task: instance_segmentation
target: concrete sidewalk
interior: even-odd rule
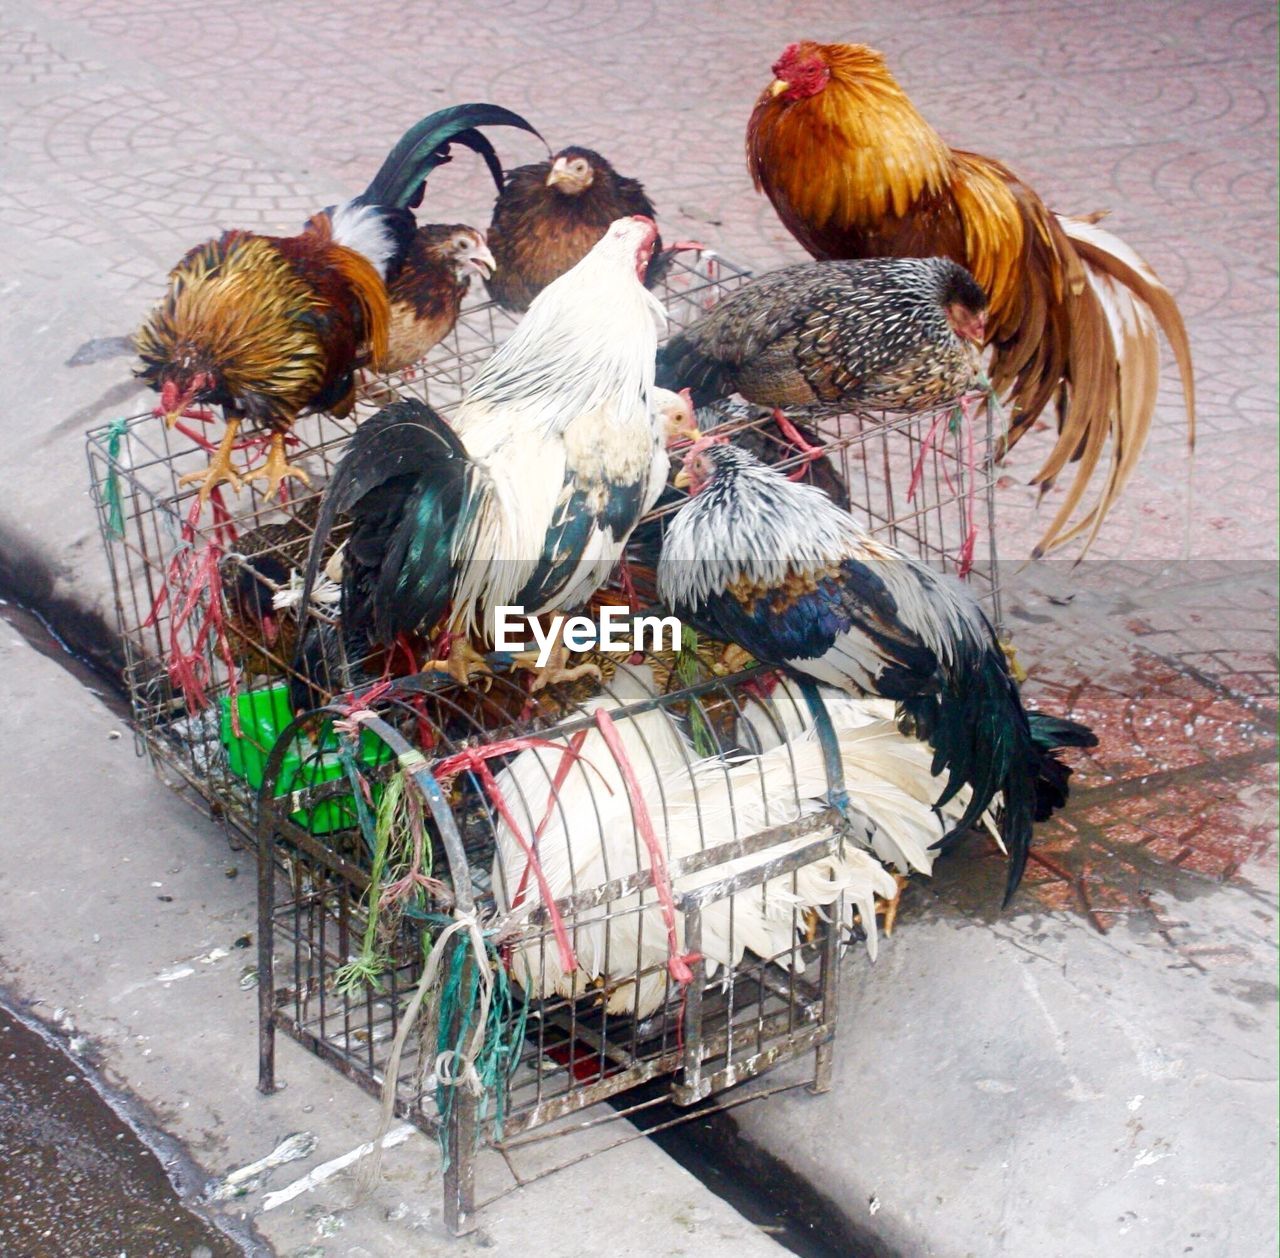
[[[248,1193],[218,1208],[282,1255],[381,1258],[410,1253],[526,1255],[532,1246],[552,1258],[692,1252],[736,1258],[766,1258],[780,1247],[646,1140],[638,1140],[507,1195],[481,1212],[476,1234],[455,1242],[442,1225],[438,1146],[418,1133],[385,1154],[383,1180],[369,1199],[350,1209],[355,1183],[349,1170],[270,1210],[265,1197],[371,1138],[379,1122],[376,1102],[284,1036],[279,1038],[278,1076],[285,1089],[267,1098],[256,1092],[257,994],[251,980],[256,909],[253,855],[231,850],[222,832],[177,800],[135,755],[131,738],[115,716],[59,667],[0,626],[0,739],[9,751],[0,763],[5,822],[0,828],[0,945],[8,990],[137,1103],[143,1120],[180,1142],[209,1180],[264,1157],[290,1134],[311,1133],[314,1151],[255,1179]],[[480,1199],[512,1186],[499,1166],[480,1164]],[[557,1152],[563,1162],[590,1149],[589,1137],[566,1136]]]
[[[527,113],[554,145],[589,143],[646,184],[670,236],[693,236],[761,270],[802,255],[748,181],[741,150],[746,117],[778,51],[796,37],[861,39],[882,49],[919,106],[952,142],[1003,158],[1061,211],[1112,210],[1108,226],[1151,260],[1183,304],[1196,358],[1201,436],[1191,479],[1176,383],[1169,373],[1150,447],[1087,561],[1006,568],[1007,611],[1038,705],[1089,719],[1101,734],[1067,813],[1044,830],[1020,900],[999,918],[996,858],[974,846],[913,890],[877,967],[848,966],[834,1094],[778,1099],[740,1113],[741,1134],[827,1195],[832,1232],[877,1252],[1022,1255],[1245,1254],[1274,1249],[1276,536],[1276,66],[1274,5],[1196,0],[863,4],[854,13],[811,4],[754,6],[750,21],[721,4],[528,0],[502,6],[249,4],[248,0],[10,0],[0,18],[0,294],[4,299],[0,575],[87,647],[109,653],[107,577],[85,487],[83,430],[150,405],[111,340],[132,331],[186,247],[227,226],[291,231],[314,209],[358,190],[407,123],[445,102],[486,98]],[[254,1014],[235,953],[203,962],[251,928],[251,884],[225,878],[226,844],[166,796],[95,705],[57,670],[7,645],[9,748],[0,784],[34,799],[22,832],[5,827],[8,888],[0,951],[26,996],[73,1009],[120,1081],[158,1106],[162,1120],[214,1171],[260,1156],[289,1131],[315,1130],[328,1158],[363,1139],[373,1107],[336,1073],[282,1043],[289,1092],[264,1101],[253,1091]],[[484,1225],[506,1246],[536,1219],[612,1251],[639,1221],[673,1251],[760,1240],[643,1143],[631,1168],[613,1153],[525,1193]],[[435,1152],[418,1137],[391,1155],[382,1208],[411,1207],[398,1221],[363,1213],[334,1239],[317,1233],[347,1189],[334,1185],[261,1222],[277,1247],[383,1254],[439,1237],[435,1186],[421,1183]],[[1020,444],[1001,479],[996,531],[1005,560],[1024,557],[1052,505],[1024,484],[1045,449],[1043,433]],[[462,158],[433,176],[427,204],[438,219],[486,223],[492,193],[478,164]],[[537,158],[534,141],[496,135],[508,163]],[[111,818],[85,839],[86,799],[110,799]],[[643,1177],[658,1199],[602,1190]]]

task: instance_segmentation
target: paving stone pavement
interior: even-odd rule
[[[526,113],[554,145],[588,143],[646,183],[668,235],[692,236],[760,270],[803,256],[745,174],[744,123],[775,55],[795,37],[857,39],[881,48],[917,104],[951,142],[1002,158],[1060,211],[1111,210],[1108,226],[1146,256],[1176,293],[1188,322],[1197,371],[1200,436],[1192,472],[1175,375],[1166,369],[1155,429],[1142,464],[1085,563],[1007,564],[1008,618],[1034,675],[1028,692],[1042,706],[1073,711],[1098,725],[1103,745],[1083,763],[1075,807],[1045,830],[1023,903],[1101,938],[1133,931],[1211,984],[1223,966],[1252,966],[1274,939],[1274,776],[1270,772],[1276,709],[1276,14],[1266,3],[968,0],[850,5],[550,0],[449,7],[377,0],[357,6],[183,0],[7,0],[0,19],[0,295],[0,355],[8,385],[0,414],[8,484],[0,502],[0,577],[43,604],[92,612],[106,606],[106,580],[83,478],[82,431],[147,405],[122,356],[66,365],[85,342],[128,334],[161,290],[165,271],[190,244],[227,226],[290,231],[311,211],[359,189],[408,122],[445,102],[486,98]],[[1178,925],[1177,900],[1222,886],[1256,890],[1271,921],[1245,959]],[[1051,439],[1047,430],[1020,444],[1003,471],[998,508],[999,547],[1006,561],[1026,555],[1054,501],[1025,485]],[[441,219],[486,222],[491,191],[480,165],[462,158],[433,176],[428,205]],[[975,851],[972,872],[933,889],[949,912],[982,913],[969,890],[995,858]],[[508,164],[538,157],[536,142],[514,133],[495,137]]]

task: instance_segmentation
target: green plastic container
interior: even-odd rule
[[[280,735],[293,719],[287,686],[281,685],[269,689],[249,691],[236,697],[241,733],[237,738],[232,727],[230,698],[220,698],[220,731],[231,771],[256,790],[262,785],[267,760]],[[318,748],[312,743],[301,756],[294,745],[286,751],[274,793],[276,798],[344,777],[336,734],[326,724]],[[359,823],[350,792],[321,802],[311,809],[293,812],[291,820],[316,835],[354,827]],[[361,733],[358,758],[363,765],[376,766],[394,758],[391,749],[375,735],[366,730]],[[372,792],[375,808],[384,788],[375,782]]]

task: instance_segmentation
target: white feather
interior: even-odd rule
[[[397,249],[397,241],[378,208],[351,200],[335,208],[330,215],[334,242],[361,254],[375,267],[380,277],[385,280],[388,266]]]
[[[880,860],[906,871],[930,872],[936,853],[931,846],[963,811],[967,790],[949,804],[941,821],[931,808],[943,785],[930,773],[930,749],[897,731],[891,705],[832,693],[827,703],[839,739],[847,789],[861,819],[844,851],[704,906],[702,944],[709,971],[740,963],[745,949],[783,963],[793,959],[799,911],[824,909],[843,897],[847,916],[858,908],[873,958],[876,950],[874,899],[897,891]],[[656,709],[616,721],[668,863],[717,844],[812,815],[824,807],[828,788],[824,756],[798,691],[787,681],[767,708],[755,700],[745,708],[738,739],[759,743],[762,754],[697,761],[669,715]],[[560,899],[649,868],[650,860],[636,829],[622,776],[597,729],[591,729],[557,795],[537,850],[553,898]],[[578,913],[570,924],[580,970],[566,975],[551,941],[517,949],[516,975],[526,974],[534,993],[579,996],[596,978],[606,981],[609,1010],[646,1016],[668,993],[666,927],[652,891]],[[549,808],[551,786],[563,757],[560,750],[534,749],[517,756],[498,779],[508,806],[527,840]],[[492,881],[502,910],[508,910],[525,869],[525,856],[513,833],[500,824]],[[814,840],[821,832],[672,881],[676,894],[746,870],[754,863]],[[654,689],[648,669],[620,669],[609,691],[586,706],[588,712],[636,701]],[[523,904],[541,902],[535,881],[528,878]],[[677,914],[677,947],[684,948],[683,923]]]
[[[590,471],[617,478],[635,477],[648,487],[654,483],[656,461],[666,459],[653,397],[657,332],[664,315],[661,305],[640,283],[635,270],[637,249],[647,230],[637,219],[619,219],[583,260],[539,293],[513,334],[483,367],[464,398],[453,424],[482,476],[476,527],[458,542],[454,559],[461,569],[454,593],[455,623],[492,635],[495,608],[513,603],[541,559],[567,476]],[[582,565],[556,604],[566,607],[595,591],[618,559],[626,537],[606,550],[602,539],[592,539]],[[554,609],[526,607],[528,614]]]

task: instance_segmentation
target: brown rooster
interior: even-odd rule
[[[864,46],[806,42],[790,45],[772,68],[775,78],[757,101],[747,132],[748,164],[756,186],[768,195],[785,226],[818,259],[945,255],[966,266],[991,299],[987,324],[993,384],[1011,402],[1010,447],[1029,429],[1050,401],[1057,401],[1059,441],[1033,481],[1047,489],[1071,459],[1080,462],[1065,501],[1036,548],[1037,555],[1087,531],[1089,543],[1131,474],[1151,428],[1160,369],[1157,325],[1172,347],[1180,369],[1191,440],[1194,436],[1194,391],[1189,343],[1174,298],[1146,264],[1123,242],[1096,226],[1097,217],[1075,218],[1054,214],[1011,170],[990,158],[950,148],[916,110],[877,52]],[[1085,517],[1067,527],[1111,437],[1112,451],[1104,487]]]
[[[619,174],[603,156],[587,148],[567,147],[555,155],[551,161],[523,166],[509,172],[497,199],[487,239],[496,261],[496,273],[487,283],[491,297],[505,309],[522,313],[547,284],[573,267],[590,251],[616,219],[639,215],[655,219],[655,211],[639,182]],[[668,264],[659,237],[645,277],[646,287],[654,287]]]
[[[387,371],[403,370],[419,360],[454,328],[474,273],[488,280],[496,266],[481,232],[467,225],[433,225],[418,228],[399,273],[389,285],[390,319],[387,348],[380,366]]]
[[[479,152],[500,185],[502,169],[491,145],[475,128],[492,125],[514,126],[538,134],[521,116],[491,104],[467,104],[440,110],[406,132],[361,196],[313,216],[299,236],[275,237],[234,230],[190,250],[170,274],[168,292],[136,336],[142,377],[159,392],[166,420],[172,425],[189,405],[204,403],[222,406],[227,428],[208,470],[182,479],[199,482],[201,500],[222,480],[238,489],[242,482],[229,461],[244,420],[270,433],[266,466],[249,476],[266,478],[269,495],[290,475],[309,483],[306,474],[285,460],[285,434],[299,414],[326,409],[342,415],[353,405],[353,371],[366,364],[378,366],[386,356],[390,315],[386,284],[394,281],[415,234],[412,208],[420,202],[428,173],[448,159],[454,142]]]

